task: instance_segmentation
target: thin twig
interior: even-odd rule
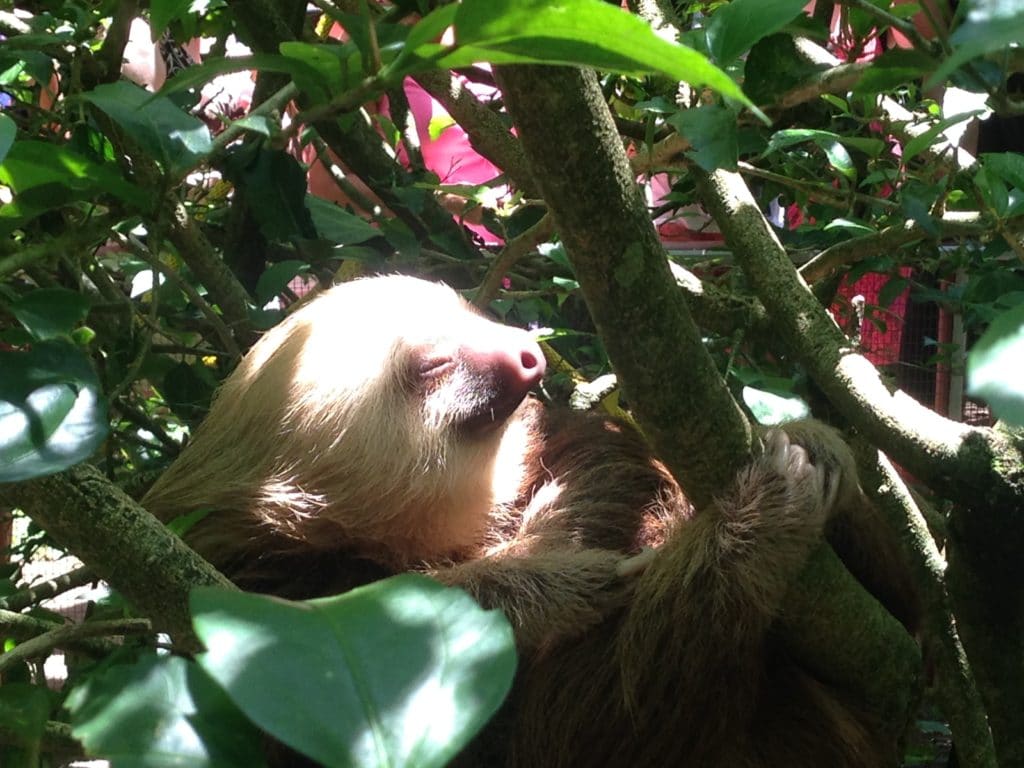
[[[230,331],[222,319],[198,292],[194,287],[184,280],[172,269],[160,261],[143,243],[133,236],[119,235],[119,240],[134,254],[151,266],[157,269],[170,281],[183,292],[210,323],[226,351],[234,358],[240,357],[240,351]]]

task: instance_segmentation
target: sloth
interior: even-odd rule
[[[486,607],[501,609],[512,624],[521,661],[514,690],[502,712],[458,761],[466,765],[553,766],[822,766],[870,768],[898,763],[892,734],[848,696],[799,666],[772,629],[787,589],[829,526],[866,508],[849,450],[832,429],[810,420],[766,433],[761,453],[712,504],[697,511],[634,428],[604,416],[557,411],[529,395],[545,373],[544,353],[528,333],[490,321],[448,287],[401,275],[362,279],[329,289],[263,336],[223,385],[189,446],[147,494],[142,503],[164,521],[201,509],[209,512],[185,536],[196,550],[243,588],[298,599],[337,593],[398,572],[417,571],[467,591]],[[890,610],[910,626],[913,600],[897,568],[880,568],[875,552],[857,551],[857,536],[843,535],[841,556]]]

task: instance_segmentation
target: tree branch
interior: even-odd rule
[[[155,630],[168,632],[183,650],[198,650],[199,644],[193,633],[188,605],[188,593],[194,586],[211,585],[233,588],[229,581],[91,465],[81,464],[61,473],[14,484],[0,484],[0,503],[21,509],[91,568],[95,573],[124,595],[142,615],[152,619]]]
[[[499,68],[496,72],[536,179],[553,214],[588,307],[640,425],[664,461],[698,504],[707,502],[731,483],[736,471],[752,457],[752,431],[716,369],[674,279],[596,79],[592,71],[537,66]]]

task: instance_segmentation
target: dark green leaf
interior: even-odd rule
[[[92,676],[72,690],[67,700],[74,735],[82,741],[90,755],[107,759],[113,768],[253,768],[264,765],[260,735],[209,677],[194,663],[175,656],[146,656],[134,664],[115,664]]]
[[[286,744],[328,766],[378,766],[422,768],[445,765],[497,709],[509,690],[516,665],[513,638],[508,622],[498,611],[483,611],[465,593],[407,573],[334,597],[297,604],[249,594],[204,588],[193,591],[191,602],[196,630],[208,650],[198,661],[253,721]]]
[[[968,393],[986,401],[998,418],[1013,426],[1024,426],[1024,303],[1003,313],[996,318],[968,355],[967,376]]]
[[[717,105],[707,105],[702,107],[679,111],[666,120],[688,139],[694,150],[686,154],[691,157],[705,170],[712,171],[718,168],[735,170],[738,158],[738,151],[735,113],[728,109]]]
[[[0,721],[4,724],[6,733],[15,738],[18,746],[29,748],[37,745],[43,734],[52,704],[53,694],[44,687],[22,683],[7,682],[5,678],[4,686],[0,686]]]
[[[85,318],[90,308],[90,301],[86,296],[63,288],[36,289],[22,296],[10,306],[10,311],[35,340],[41,340],[70,335],[75,326]]]
[[[799,0],[733,0],[715,10],[705,32],[709,49],[716,60],[722,65],[729,64],[753,46],[757,41],[780,30],[801,13],[806,3]]]
[[[894,301],[905,291],[910,284],[910,279],[899,277],[893,277],[886,282],[879,291],[878,296],[878,305],[885,308],[889,308]]]
[[[372,226],[363,219],[324,199],[310,195],[306,196],[306,205],[312,217],[316,230],[323,239],[342,245],[361,243],[382,235],[381,231]]]
[[[78,348],[66,341],[55,340],[35,343],[29,351],[0,352],[0,451],[0,482],[13,482],[60,471],[86,459],[97,449],[107,433],[106,406],[100,399],[98,382],[88,360]]]
[[[144,150],[166,170],[171,172],[192,167],[212,149],[212,140],[208,128],[202,121],[178,107],[166,97],[153,95],[126,80],[99,86],[81,97],[107,114]]]
[[[293,155],[278,149],[269,149],[260,144],[251,144],[230,153],[225,159],[225,173],[235,185],[240,200],[249,209],[263,236],[269,240],[288,241],[298,237],[314,238],[316,234],[313,221],[305,205],[307,183],[306,174]]]

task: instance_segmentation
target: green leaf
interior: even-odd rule
[[[1002,313],[994,320],[969,353],[967,363],[967,385],[968,393],[987,402],[996,416],[1012,426],[1024,426],[1024,303]]]
[[[730,77],[697,51],[661,38],[641,19],[601,0],[465,0],[458,8],[454,22],[456,45],[446,55],[438,45],[438,65],[447,68],[466,66],[479,62],[572,64],[637,76],[655,73],[696,85],[705,85],[747,106],[767,121]],[[421,47],[429,55],[430,45]]]
[[[1024,157],[1017,153],[987,153],[982,156],[983,165],[986,171],[1009,183],[1020,190],[1024,190]]]
[[[906,162],[932,145],[939,139],[939,135],[949,127],[973,118],[985,110],[975,110],[969,112],[961,113],[942,119],[923,133],[911,139],[904,145],[902,154],[903,162]]]
[[[853,86],[853,92],[858,95],[875,94],[891,90],[916,81],[931,71],[935,66],[935,60],[926,54],[916,50],[896,49],[884,52],[879,58],[872,61],[870,66]]]
[[[875,229],[862,223],[842,218],[838,218],[832,220],[822,228],[825,232],[832,229],[843,229],[858,234],[876,234]]]
[[[807,141],[811,141],[824,149],[828,146],[837,142],[863,152],[871,157],[877,157],[885,147],[883,140],[861,137],[855,137],[845,136],[828,131],[809,129],[785,129],[773,134],[763,154],[767,155],[778,150]]]
[[[292,279],[298,275],[307,273],[311,267],[308,263],[298,260],[286,260],[274,264],[264,271],[259,277],[255,291],[258,306],[262,306],[281,293]]]
[[[810,412],[809,406],[800,398],[788,392],[778,392],[759,389],[749,386],[744,386],[742,390],[742,397],[757,421],[763,425],[771,426],[809,416]]]
[[[856,169],[849,154],[841,142],[837,140],[833,141],[823,140],[820,144],[828,159],[831,166],[848,179],[852,180],[856,180]]]
[[[315,228],[322,238],[331,242],[342,245],[361,243],[382,235],[381,231],[368,223],[363,219],[328,201],[311,195],[306,195],[306,205],[313,219]]]
[[[59,186],[72,193],[69,197],[84,198],[100,193],[109,193],[130,204],[144,204],[150,198],[147,193],[124,180],[119,169],[111,164],[100,164],[65,147],[41,141],[24,140],[15,142],[0,165],[0,182],[7,184],[19,196],[28,191],[48,185]]]
[[[11,118],[4,114],[0,114],[0,162],[4,162],[3,161],[14,142],[17,131],[17,125]]]
[[[880,289],[878,295],[878,305],[885,308],[889,308],[892,304],[907,288],[912,283],[909,279],[901,277],[891,277]]]
[[[264,765],[260,735],[209,677],[194,663],[177,656],[145,656],[134,664],[113,664],[92,675],[72,690],[67,700],[74,736],[81,740],[90,755],[107,759],[113,768],[254,768]]]
[[[295,603],[250,594],[205,588],[195,590],[190,597],[196,630],[208,651],[197,660],[255,723],[281,741],[327,766],[438,768],[449,762],[499,707],[510,687],[515,669],[514,641],[507,621],[498,611],[484,611],[462,591],[445,587],[424,577],[404,574],[331,598]]]
[[[36,342],[29,351],[0,352],[0,456],[0,482],[13,482],[61,471],[88,458],[98,447],[107,434],[106,407],[99,396],[99,384],[88,360],[79,349],[66,340]]]
[[[292,73],[296,84],[303,92],[312,93],[317,101],[324,100],[329,96],[343,91],[357,83],[362,78],[361,61],[358,50],[354,44],[317,44],[294,41],[288,41],[280,43],[280,50],[283,55],[302,65],[303,69]]]
[[[677,131],[688,139],[693,148],[692,152],[686,153],[708,172],[719,168],[733,170],[737,167],[738,149],[736,126],[736,115],[732,110],[716,105],[708,105],[697,108],[682,110],[666,119]]]
[[[187,14],[194,0],[150,0],[150,20],[151,34],[157,38],[161,35],[171,22],[175,21]]]
[[[314,223],[304,203],[307,186],[307,176],[293,155],[279,149],[271,149],[260,143],[251,143],[232,150],[224,159],[225,175],[235,184],[240,202],[248,208],[264,237],[271,241],[288,241],[298,237],[315,238]]]
[[[42,340],[69,336],[77,324],[85,318],[90,308],[90,301],[82,294],[62,288],[34,290],[22,296],[10,306],[10,311],[35,340]]]
[[[974,0],[970,3],[966,21],[951,36],[950,41],[954,47],[953,54],[939,66],[925,84],[926,89],[940,83],[954,70],[973,58],[1017,44],[1024,38],[1024,9],[1019,0]]]
[[[212,150],[212,139],[206,125],[200,120],[181,109],[170,100],[160,95],[154,96],[143,89],[124,80],[99,86],[81,97],[104,112],[123,129],[125,133],[165,169],[170,172],[189,168]]]
[[[729,64],[763,38],[781,30],[792,20],[802,13],[806,3],[799,0],[733,0],[715,10],[705,32],[709,49],[716,60],[722,65]]]

